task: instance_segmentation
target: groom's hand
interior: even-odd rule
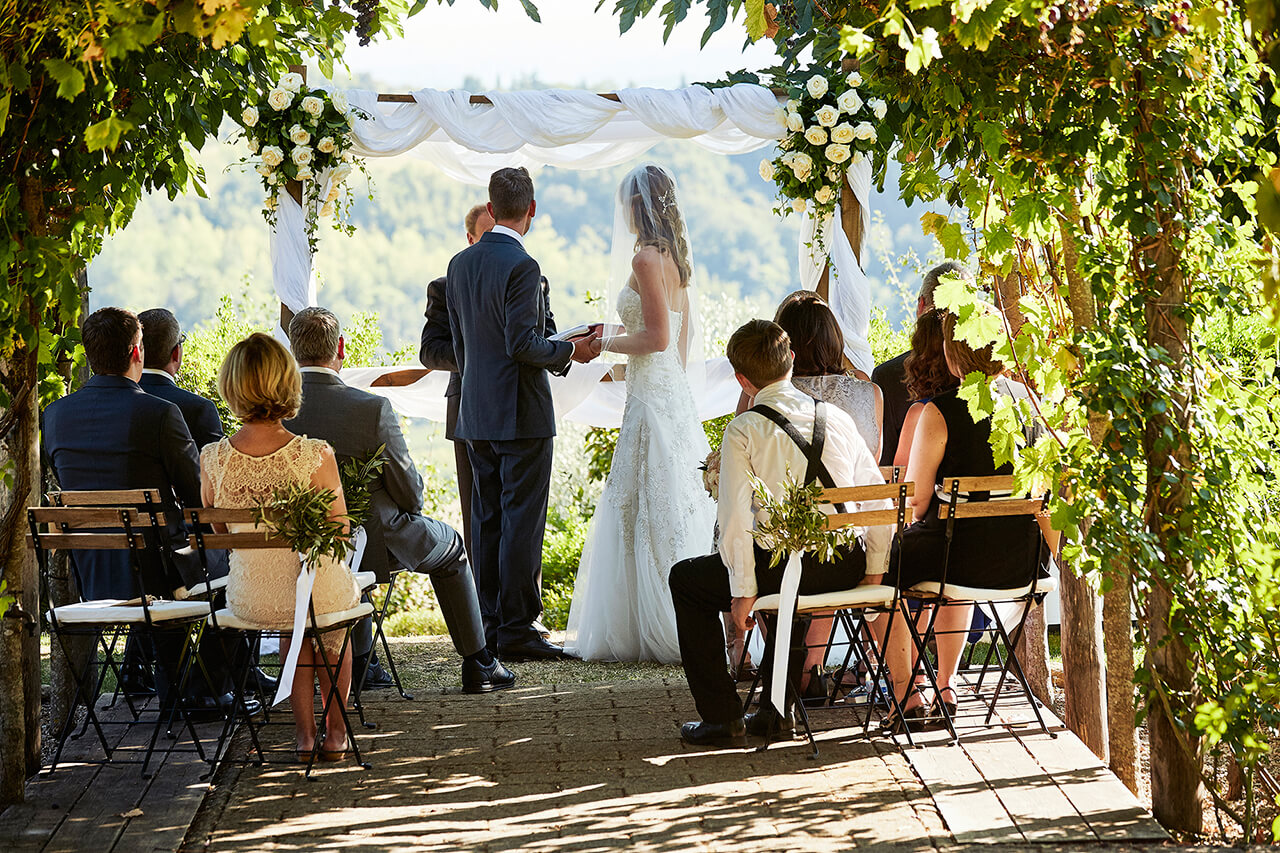
[[[594,333],[575,338],[573,342],[574,351],[571,357],[573,361],[581,363],[586,363],[594,359],[600,353],[593,342],[598,339],[598,333]]]
[[[738,636],[745,636],[746,631],[755,626],[755,621],[751,614],[757,597],[751,597],[736,597],[732,599],[730,614],[732,623]]]

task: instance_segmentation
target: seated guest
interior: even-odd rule
[[[1040,535],[1035,519],[1023,516],[963,519],[957,522],[948,555],[944,521],[938,516],[939,492],[946,477],[1009,475],[1014,470],[1010,462],[996,467],[990,443],[990,418],[975,421],[955,388],[938,394],[924,404],[912,440],[911,456],[906,476],[916,486],[909,502],[914,521],[902,533],[900,551],[890,562],[889,582],[904,590],[922,581],[942,581],[945,568],[945,583],[985,588],[1015,588],[1031,582],[1039,553]],[[938,696],[929,698],[912,689],[914,665],[913,648],[901,614],[896,614],[886,655],[897,698],[902,705],[905,719],[891,718],[889,728],[900,731],[928,714],[935,700],[954,712],[956,696],[952,683],[960,661],[972,615],[972,605],[943,605],[935,619]],[[959,379],[975,371],[994,378],[1003,372],[1002,364],[992,358],[990,346],[976,351],[955,335],[956,315],[946,312],[942,321],[945,359],[953,376]],[[996,381],[997,392],[1016,397],[1027,396],[1023,387],[1002,378]]]
[[[249,508],[268,500],[276,489],[293,484],[304,484],[336,493],[329,517],[337,519],[345,515],[346,507],[334,452],[324,441],[294,435],[281,422],[296,413],[301,401],[301,381],[296,365],[286,349],[269,335],[256,332],[230,349],[217,377],[219,393],[244,426],[232,436],[206,447],[201,454],[202,469],[201,492],[206,507]],[[237,617],[258,624],[282,627],[292,625],[300,558],[295,552],[274,550],[232,551],[226,604]],[[291,693],[298,754],[309,756],[315,744],[314,684],[318,676],[324,697],[331,691],[330,678],[312,642],[307,642],[300,651]],[[353,576],[344,564],[325,557],[315,568],[312,602],[316,615],[352,609],[360,599]],[[338,659],[344,637],[340,630],[323,635],[325,655],[338,672],[338,697],[345,705],[351,677],[351,652]],[[333,761],[343,756],[349,744],[340,706],[334,701],[327,717],[325,742],[319,757]],[[289,639],[281,640],[281,657],[288,654]]]
[[[193,439],[199,448],[220,440],[225,434],[214,402],[176,385],[176,377],[181,366],[185,337],[175,316],[165,308],[154,308],[137,315],[142,326],[145,361],[139,384],[146,392],[170,401],[179,407]]]
[[[893,464],[897,466],[907,466],[915,428],[924,406],[937,394],[958,387],[959,381],[951,372],[944,355],[941,311],[935,309],[920,315],[917,319],[911,340],[912,348],[905,361],[905,382],[911,403],[907,411]]]
[[[487,649],[475,582],[460,535],[447,524],[422,515],[423,483],[411,458],[394,411],[386,398],[346,386],[339,375],[345,356],[345,344],[336,315],[324,308],[313,307],[301,310],[290,322],[289,335],[296,359],[302,367],[303,399],[299,412],[285,423],[294,431],[329,441],[340,459],[367,459],[381,445],[385,462],[377,484],[372,488],[370,517],[364,524],[369,539],[360,569],[374,571],[381,582],[387,581],[392,566],[429,575],[456,650],[463,657],[462,678],[464,692],[477,693],[508,688],[515,685],[515,676]]]
[[[911,398],[905,383],[905,361],[911,351],[909,350],[875,367],[870,380],[880,387],[884,395],[884,425],[880,464],[886,466],[894,464],[905,418],[911,402]],[[925,275],[917,302],[916,313],[918,317],[934,309],[933,294],[942,276],[951,276],[969,279],[969,274],[958,262],[949,260],[937,265]]]
[[[729,610],[734,630],[744,634],[757,596],[779,592],[784,565],[769,568],[770,554],[755,544],[751,534],[757,520],[750,474],[759,478],[777,495],[793,473],[807,470],[807,456],[779,425],[756,408],[736,417],[726,430],[722,450],[718,520],[721,532],[719,554],[682,561],[673,567],[670,577],[682,662],[701,720],[684,724],[681,738],[694,745],[743,745],[747,732],[760,736],[787,735],[794,730],[790,707],[780,712],[767,704],[745,721],[740,700],[726,665],[720,613]],[[850,417],[838,408],[814,400],[790,384],[792,361],[789,336],[775,323],[755,319],[737,330],[729,341],[727,354],[739,383],[758,407],[767,407],[788,420],[802,436],[812,438],[818,413],[826,418],[820,460],[837,485],[864,485],[884,482],[874,459]],[[850,589],[852,577],[875,583],[883,573],[890,546],[891,528],[879,526],[865,530],[859,545],[838,562],[806,564],[800,583],[801,595]],[[767,679],[768,660],[761,666]]]

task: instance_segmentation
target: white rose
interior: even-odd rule
[[[335,152],[336,147],[334,140],[330,137],[325,137],[318,141],[316,148],[319,151],[327,154]]]
[[[792,209],[797,213],[803,213],[807,208],[807,203],[805,199],[801,198],[797,198],[792,201]]]
[[[247,146],[250,153],[255,154],[259,153],[260,145],[259,139],[251,136],[247,138]]]
[[[810,144],[818,146],[825,145],[827,141],[827,133],[822,127],[816,126],[812,126],[805,131],[804,137]]]
[[[326,201],[321,207],[319,211],[319,216],[322,218],[328,218],[334,216],[335,208],[333,201]]]
[[[785,109],[789,112],[793,112],[797,111],[799,106],[799,102],[793,99],[788,99],[785,104]]]
[[[277,209],[278,205],[278,199],[274,196],[269,196],[264,202],[266,209],[273,211]]]
[[[253,127],[258,121],[259,117],[259,113],[257,108],[253,106],[249,106],[244,109],[242,113],[242,124],[247,127]]]
[[[824,185],[818,189],[814,196],[814,200],[819,204],[828,204],[833,198],[834,194],[832,188],[826,185]]]
[[[792,161],[791,167],[793,172],[798,179],[802,181],[807,180],[812,173],[813,165],[813,161],[811,157],[803,152],[798,152],[795,156]]]
[[[815,119],[819,125],[829,128],[834,126],[838,122],[840,114],[839,110],[835,107],[830,105],[825,105],[819,108],[815,114]]]
[[[840,110],[847,114],[852,114],[858,111],[863,105],[863,101],[857,92],[853,90],[848,90],[840,95],[837,101],[837,105]]]
[[[846,81],[850,87],[857,88],[863,84],[863,76],[857,71],[853,71],[847,76]]]
[[[273,186],[278,184],[280,180],[280,173],[274,171],[266,177],[267,183]]]
[[[353,129],[357,118],[356,114],[354,110],[348,110],[343,115],[343,117],[349,127]]]
[[[852,151],[850,162],[853,164],[859,164],[863,162],[865,158],[863,152],[856,150]]]
[[[831,129],[830,136],[831,141],[835,143],[848,144],[854,140],[854,127],[846,122],[842,122]]]
[[[271,167],[265,164],[259,164],[256,168],[257,173],[264,177],[269,175],[273,171]]]
[[[325,200],[327,202],[336,200],[340,194],[340,190],[336,184],[330,188]]]
[[[868,102],[869,107],[871,108],[877,120],[883,120],[887,112],[887,105],[885,101],[881,99],[874,99]]]
[[[310,133],[298,124],[289,127],[288,134],[290,141],[297,145],[302,146],[307,144],[311,138]]]
[[[841,178],[841,169],[837,166],[833,165],[827,169],[826,174],[827,180],[837,184]]]
[[[790,168],[793,165],[796,154],[792,151],[788,151],[781,156],[780,161],[784,167]]]
[[[288,108],[292,104],[293,98],[293,94],[289,91],[278,87],[270,92],[267,100],[270,107],[277,111],[282,111]]]
[[[764,181],[769,181],[773,180],[774,174],[774,167],[772,161],[765,159],[760,162],[759,171],[760,176]]]
[[[296,179],[300,181],[305,180],[310,180],[314,178],[314,174],[309,166],[303,166],[298,169],[296,176]]]
[[[301,107],[309,116],[318,117],[322,114],[324,107],[324,103],[320,98],[313,96],[305,96],[301,102]]]
[[[277,88],[286,90],[292,93],[298,92],[304,83],[303,77],[297,73],[291,72],[283,75],[277,84]]]
[[[864,121],[854,127],[853,131],[856,139],[868,141],[876,139],[876,130],[870,122]]]
[[[344,163],[333,170],[332,181],[335,187],[345,181],[353,171],[353,167],[346,163]]]
[[[344,92],[336,91],[330,94],[330,101],[336,111],[340,114],[346,114],[350,109],[349,102],[347,97]]]
[[[822,75],[815,75],[806,82],[806,88],[809,94],[814,98],[820,98],[828,91],[829,85],[827,80]]]
[[[261,157],[264,164],[273,168],[280,165],[284,160],[284,153],[278,146],[266,146],[262,151]]]
[[[796,113],[792,112],[787,114],[786,119],[786,125],[789,131],[794,132],[801,132],[804,128],[804,124],[803,119]]]
[[[842,163],[850,159],[851,152],[848,145],[838,144],[832,144],[827,146],[824,153],[827,159],[836,164]]]
[[[292,161],[299,166],[305,166],[311,163],[313,156],[313,152],[309,147],[303,146],[299,146],[294,149],[291,155]]]

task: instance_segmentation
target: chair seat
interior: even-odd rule
[[[959,601],[993,601],[1017,599],[1027,596],[1032,590],[1032,583],[1017,588],[997,589],[972,587],[953,584],[947,584],[945,594],[942,591],[942,584],[934,581],[925,581],[911,586],[910,591],[930,595],[939,595],[950,600]],[[1034,586],[1036,593],[1049,592],[1056,588],[1056,583],[1051,579],[1039,579]]]
[[[854,607],[863,607],[890,604],[897,591],[892,587],[885,585],[867,584],[848,590],[810,595],[801,595],[797,597],[797,612],[831,610]],[[758,598],[753,609],[760,611],[777,611],[781,602],[780,595],[774,594]]]
[[[371,571],[359,572],[354,573],[357,586],[362,592],[366,591],[377,585],[376,573]]]
[[[292,629],[292,623],[274,624],[255,623],[237,616],[229,609],[221,609],[215,614],[218,627],[236,630],[257,631],[282,631],[287,632]],[[374,611],[373,605],[369,603],[359,603],[356,607],[343,611],[317,614],[317,627],[322,630],[330,628],[366,617]],[[210,624],[213,624],[214,616],[210,616]]]
[[[226,588],[230,576],[224,576],[213,580],[209,584],[202,583],[196,584],[188,588],[184,587],[174,591],[174,598],[180,600],[187,600],[197,598],[208,595],[212,591],[216,592]]]
[[[62,624],[135,624],[145,622],[144,607],[120,600],[94,600],[55,607],[50,615]],[[206,602],[157,601],[149,605],[150,615],[153,622],[179,621],[197,619],[207,615],[209,608]]]

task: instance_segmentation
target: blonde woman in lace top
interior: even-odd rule
[[[202,499],[206,507],[249,508],[268,498],[275,489],[293,483],[304,483],[336,493],[329,513],[334,519],[345,515],[346,507],[334,453],[326,442],[292,434],[280,422],[297,414],[301,399],[300,373],[289,352],[271,336],[257,332],[233,346],[222,364],[218,381],[219,393],[244,425],[233,436],[205,447],[201,455]],[[298,554],[285,550],[231,551],[226,603],[236,616],[255,623],[286,629],[292,624],[296,584],[301,565]],[[329,678],[312,642],[301,648],[291,694],[299,755],[309,755],[314,747],[317,729],[313,700],[315,680],[318,676],[323,696],[330,692]],[[317,567],[312,599],[316,615],[355,608],[359,598],[354,578],[344,564],[327,558]],[[340,757],[349,743],[341,711],[335,702],[328,715],[322,759]],[[338,666],[338,694],[345,704],[351,681],[351,657],[349,649]],[[331,632],[323,641],[331,665],[342,645],[342,632]],[[281,658],[288,654],[288,638],[282,640]]]

